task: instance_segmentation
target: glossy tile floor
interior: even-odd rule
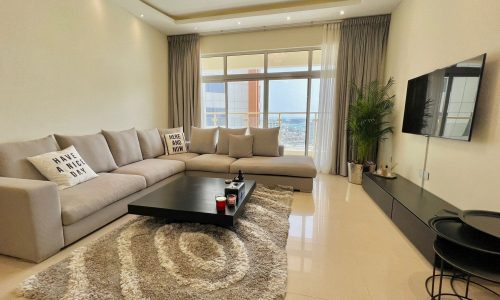
[[[348,184],[346,178],[321,174],[316,180],[313,193],[296,193],[290,218],[290,229],[287,249],[289,269],[287,300],[307,299],[429,299],[424,288],[424,281],[432,272],[432,267],[379,209],[360,186]],[[40,264],[36,265],[0,255],[0,299],[10,299],[15,298],[13,290],[25,278],[68,256],[71,251],[93,240],[126,222],[131,216],[125,216]],[[472,288],[471,294],[473,299],[499,299],[476,288]],[[464,286],[457,284],[459,290]]]

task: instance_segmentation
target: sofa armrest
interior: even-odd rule
[[[22,179],[0,177],[0,254],[8,255],[35,262],[39,262],[58,252],[64,245],[63,229],[61,218],[61,207],[57,188],[57,184],[47,181]]]
[[[279,156],[284,156],[284,145],[279,145]]]

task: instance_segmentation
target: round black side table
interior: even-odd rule
[[[469,285],[473,284],[482,288],[488,291],[500,299],[500,294],[471,279],[475,278],[480,278],[495,283],[500,283],[500,239],[496,237],[482,232],[464,223],[456,216],[450,217],[436,217],[430,220],[429,225],[436,232],[438,236],[434,244],[435,260],[433,268],[433,275],[426,280],[426,287],[431,299],[441,299],[441,296],[453,296],[459,299],[469,299]],[[466,284],[465,294],[461,295],[457,292],[454,286],[455,280],[463,280]],[[443,293],[443,277],[450,278],[450,283],[453,293]],[[446,274],[445,269],[451,269],[451,273]],[[431,285],[431,289],[429,289],[429,281],[432,281]],[[439,274],[436,273],[439,267]],[[434,283],[438,279],[438,284]]]

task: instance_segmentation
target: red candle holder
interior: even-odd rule
[[[217,196],[215,197],[216,203],[216,208],[217,212],[225,212],[226,203],[226,199],[227,200],[225,196]]]

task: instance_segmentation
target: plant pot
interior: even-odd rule
[[[364,171],[367,172],[374,173],[376,170],[376,166],[377,166],[373,161],[372,163],[371,161],[366,163]]]
[[[351,183],[360,185],[362,183],[363,165],[364,164],[358,164],[351,162],[349,162],[348,165],[348,181]]]

